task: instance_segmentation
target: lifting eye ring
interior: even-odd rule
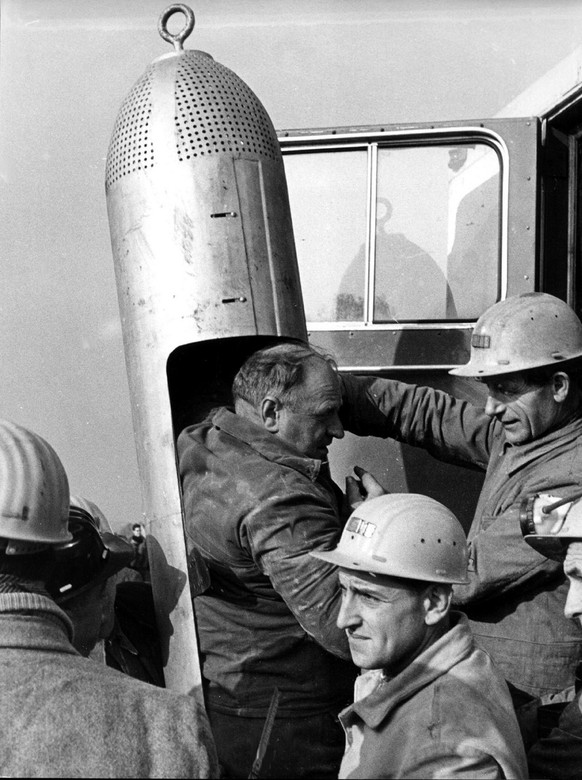
[[[183,51],[183,43],[190,34],[194,28],[195,22],[195,18],[194,13],[190,7],[184,4],[177,3],[171,5],[164,10],[160,16],[158,23],[158,30],[161,37],[168,42],[173,44],[176,51]],[[180,11],[185,17],[185,22],[184,26],[178,33],[174,34],[170,33],[167,28],[167,23],[171,16]]]

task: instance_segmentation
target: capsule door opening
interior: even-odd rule
[[[262,348],[285,342],[300,342],[296,339],[257,335],[214,339],[182,345],[171,353],[167,362],[167,378],[172,419],[174,448],[177,453],[176,445],[179,434],[187,427],[203,421],[215,408],[233,405],[231,389],[233,380],[240,367],[251,354]],[[209,575],[203,560],[195,550],[186,550],[190,594],[192,598],[204,592],[210,584]],[[185,524],[185,517],[178,463],[176,459],[176,475],[182,511],[182,523]]]

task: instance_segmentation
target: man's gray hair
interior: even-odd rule
[[[299,401],[301,386],[304,380],[306,363],[315,359],[324,361],[335,371],[337,367],[333,359],[307,345],[291,343],[283,343],[277,345],[261,349],[251,355],[240,368],[233,381],[232,392],[234,401],[241,399],[257,408],[265,397],[270,395],[291,408]]]

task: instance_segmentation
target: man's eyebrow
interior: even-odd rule
[[[379,599],[384,600],[390,600],[390,595],[388,594],[382,593],[375,589],[371,586],[365,584],[361,585],[351,585],[350,588],[354,593],[361,595],[372,596]]]
[[[356,586],[351,589],[356,593],[364,595],[374,596],[378,595],[376,591],[372,589],[365,586]]]

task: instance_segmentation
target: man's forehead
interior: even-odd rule
[[[348,569],[340,568],[338,574],[341,584],[346,587],[361,588],[378,591],[383,593],[409,591],[414,589],[411,584],[404,579],[366,572],[355,571]]]
[[[324,360],[320,358],[312,358],[306,364],[302,388],[305,394],[312,395],[318,399],[320,398],[341,399],[341,390],[338,376],[332,367]]]

